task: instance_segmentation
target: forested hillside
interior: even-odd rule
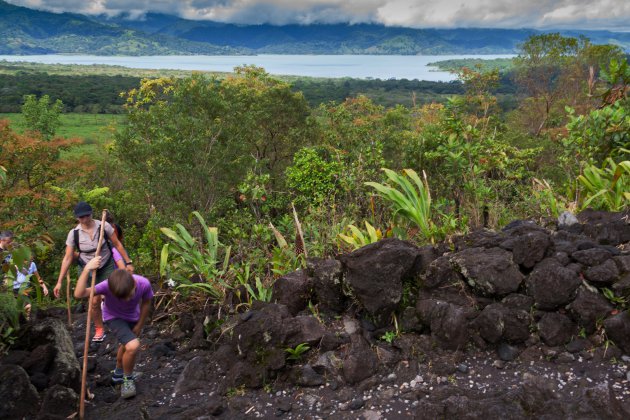
[[[544,32],[527,29],[497,29],[475,28],[453,29],[417,29],[369,24],[257,25],[239,25],[205,21],[194,21],[167,15],[149,13],[141,19],[132,19],[124,15],[112,18],[104,16],[84,16],[67,13],[56,14],[14,6],[0,0],[0,36],[4,41],[0,46],[0,54],[37,54],[70,53],[106,55],[239,54],[401,54],[406,55],[514,53],[529,36]],[[599,31],[563,31],[564,36],[586,36],[595,44],[615,44],[626,50],[630,50],[630,33]]]
[[[85,16],[67,13],[56,14],[15,6],[0,0],[0,54],[38,54],[71,53],[105,55],[158,55],[181,54],[236,54],[238,50],[226,47],[219,47],[208,42],[198,43],[179,38],[159,34],[151,35],[134,30],[106,23],[99,23]]]

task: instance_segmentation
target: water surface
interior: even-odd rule
[[[78,55],[31,55],[27,56],[9,55],[0,55],[0,60],[33,62],[49,64],[75,64],[90,65],[94,64],[115,65],[132,68],[188,70],[231,72],[236,66],[247,65],[254,65],[262,67],[270,74],[334,78],[346,77],[366,79],[414,79],[432,81],[451,81],[457,77],[447,72],[439,71],[427,64],[436,61],[463,58],[479,58],[490,59],[515,57],[511,55],[441,55],[437,56],[379,55],[267,55],[245,56],[103,56]]]

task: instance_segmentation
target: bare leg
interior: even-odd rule
[[[98,332],[103,330],[103,324],[101,304],[102,299],[100,295],[95,295],[92,301],[93,308],[92,315],[92,321],[94,322],[95,328]]]
[[[123,356],[125,352],[125,346],[121,344],[122,345],[119,345],[116,358],[116,369],[122,369],[123,367]]]
[[[138,339],[134,339],[129,342],[125,345],[121,346],[122,350],[122,363],[123,371],[125,376],[132,376],[133,370],[135,363],[137,352],[140,346],[140,343]],[[120,348],[118,354],[121,354]]]

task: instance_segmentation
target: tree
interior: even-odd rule
[[[49,139],[54,136],[60,124],[60,115],[63,109],[63,103],[58,99],[52,104],[49,96],[45,95],[38,99],[33,95],[25,95],[24,99],[24,103],[22,107],[22,113],[26,122],[27,128],[32,131],[36,131],[40,132],[44,139]]]
[[[121,163],[122,176],[127,176],[126,188],[131,191],[133,199],[144,204],[147,215],[154,210],[175,220],[182,220],[193,210],[204,212],[214,204],[218,194],[230,179],[235,167],[234,160],[241,152],[238,144],[229,145],[224,135],[224,124],[222,120],[226,106],[217,89],[219,81],[214,78],[208,79],[200,74],[184,79],[162,78],[142,81],[139,88],[130,90],[127,95],[128,118],[125,127],[115,135],[113,153]]]
[[[58,222],[60,217],[67,217],[67,211],[74,199],[72,193],[63,187],[81,176],[88,168],[83,160],[63,161],[60,157],[60,152],[82,142],[78,139],[53,138],[47,140],[38,132],[29,132],[21,136],[13,131],[6,120],[0,120],[0,149],[2,153],[3,164],[7,170],[5,183],[0,190],[0,224],[19,231],[24,235],[37,234],[48,230]]]
[[[515,59],[516,71],[516,80],[526,97],[521,103],[519,114],[532,134],[538,135],[546,128],[562,126],[565,120],[564,106],[571,106],[581,114],[587,113],[598,104],[592,94],[596,89],[598,72],[602,65],[609,62],[612,58],[621,57],[624,53],[619,47],[608,45],[592,45],[587,38],[564,37],[557,33],[530,36],[520,47],[519,56]]]
[[[271,77],[262,68],[254,66],[235,67],[235,74],[228,77],[220,83],[220,90],[227,107],[224,118],[226,133],[230,137],[232,142],[243,143],[247,152],[244,158],[253,160],[248,165],[252,165],[257,174],[268,173],[273,187],[278,187],[283,183],[283,171],[291,162],[296,151],[312,143],[316,129],[310,118],[311,109],[301,93],[292,92],[290,85]]]
[[[148,208],[174,219],[183,219],[193,210],[205,215],[230,188],[236,185],[254,169],[259,173],[269,173],[273,184],[281,183],[284,168],[290,163],[294,152],[302,145],[308,143],[309,109],[301,95],[291,92],[289,85],[270,78],[262,69],[249,67],[237,70],[236,75],[223,80],[198,74],[182,79],[163,79],[145,80],[138,89],[131,90],[127,95],[128,123],[116,136],[114,151],[128,173],[128,186],[139,200],[147,203]]]

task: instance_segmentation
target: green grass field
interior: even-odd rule
[[[83,139],[85,144],[103,143],[111,139],[116,126],[125,119],[123,115],[107,114],[89,114],[67,113],[60,116],[61,125],[57,133],[58,136],[67,137],[77,137]],[[26,129],[22,115],[18,113],[0,113],[0,119],[8,119],[11,123],[11,127],[16,131],[22,133]]]
[[[74,148],[67,152],[66,156],[87,154],[98,149],[103,145],[111,141],[118,125],[124,120],[125,115],[103,114],[89,114],[67,113],[60,116],[61,123],[57,133],[58,136],[69,138],[82,138],[83,144]],[[11,126],[17,133],[23,133],[26,129],[22,114],[17,113],[0,113],[0,119],[9,119]]]

